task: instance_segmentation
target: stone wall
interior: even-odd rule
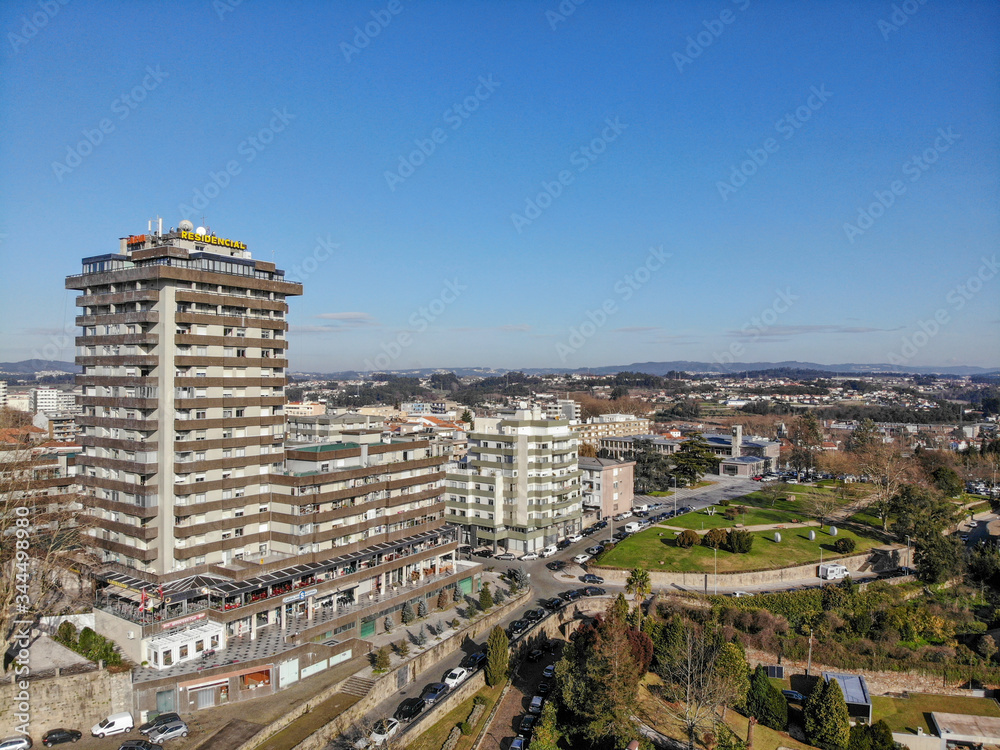
[[[323,746],[361,720],[370,710],[411,682],[421,673],[460,647],[467,639],[473,639],[494,626],[514,610],[531,600],[533,594],[530,588],[518,596],[510,600],[451,636],[420,653],[378,678],[367,695],[297,746],[295,750],[309,750]],[[236,750],[251,750],[317,705],[328,699],[342,688],[342,681],[326,689],[270,725],[242,745]]]
[[[797,581],[818,576],[819,562],[810,564],[776,569],[738,573],[720,573],[717,578],[718,587],[730,589]],[[823,562],[834,562],[843,565],[853,572],[872,570],[878,572],[898,568],[902,561],[900,550],[905,554],[905,547],[876,548],[866,553],[843,557],[825,558]],[[716,577],[713,573],[649,571],[653,591],[679,586],[689,589],[709,591],[715,589]],[[624,585],[629,575],[629,570],[592,566],[608,583]]]
[[[826,671],[848,674],[858,674],[864,676],[871,695],[899,694],[908,692],[969,697],[983,697],[983,692],[960,688],[962,684],[967,682],[967,675],[963,675],[959,669],[950,670],[947,681],[942,675],[926,674],[919,672],[874,671],[849,669],[828,666],[813,661],[810,672],[815,677]],[[752,668],[758,664],[773,665],[778,663],[776,655],[752,649],[748,649],[746,654]],[[782,657],[781,663],[789,673],[805,674],[807,662]]]
[[[29,680],[27,689],[30,718],[30,734],[37,741],[47,730],[62,726],[71,719],[83,732],[109,714],[122,711],[132,711],[132,686],[130,673],[110,673],[104,669],[75,674],[62,674],[56,677]],[[21,689],[8,678],[0,684],[0,736],[15,735],[15,727],[21,723],[14,715]]]

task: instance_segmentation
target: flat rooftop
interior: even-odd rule
[[[949,739],[996,744],[1000,743],[1000,717],[936,712],[931,712],[932,721],[941,737]]]

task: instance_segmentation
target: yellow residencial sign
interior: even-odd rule
[[[243,243],[234,240],[207,235],[197,234],[192,232],[180,231],[181,239],[189,240],[201,243],[210,244],[237,249],[244,250],[248,247]]]

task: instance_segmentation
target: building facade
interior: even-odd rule
[[[632,508],[634,495],[634,461],[620,461],[612,459],[581,457],[578,462],[581,471],[582,503],[585,510],[597,510],[598,520],[612,516]]]
[[[649,419],[626,414],[604,414],[586,422],[574,425],[581,443],[598,447],[602,438],[607,438],[640,435],[647,435],[653,425]]]
[[[449,467],[447,478],[447,519],[462,528],[463,541],[475,547],[484,545],[518,552],[537,551],[581,529],[582,503],[576,436],[567,420],[546,420],[539,408],[515,411],[509,418],[493,419],[477,418],[468,438],[468,452],[464,461]]]

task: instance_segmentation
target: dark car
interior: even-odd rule
[[[528,620],[518,620],[512,621],[508,627],[508,632],[513,635],[519,634],[525,631],[530,625]]]
[[[559,593],[559,597],[563,600],[567,602],[572,601],[575,597],[574,596],[575,592],[570,590]]]
[[[581,579],[584,583],[593,584],[604,584],[604,579],[600,576],[593,574],[589,573],[585,575]]]
[[[569,547],[572,543],[567,539],[563,539],[557,543],[557,549],[565,549]]]
[[[545,652],[540,649],[535,649],[530,652],[527,657],[528,660],[533,662],[541,659],[545,656]]]
[[[142,735],[147,735],[154,729],[163,725],[180,719],[179,715],[174,712],[169,713],[163,713],[158,715],[140,726],[138,730]]]
[[[802,703],[806,700],[806,696],[797,691],[791,690],[783,690],[782,693],[786,698],[788,700],[794,702]]]
[[[563,569],[566,565],[565,561],[557,560],[558,561],[553,561],[546,564],[547,568],[552,571],[558,571]]]
[[[67,742],[75,742],[82,738],[82,733],[79,731],[60,728],[56,728],[45,733],[42,738],[42,743],[47,747]]]
[[[596,529],[603,529],[607,527],[607,521],[602,520],[595,524],[594,527]]]
[[[471,671],[481,668],[485,663],[487,659],[487,656],[485,652],[478,652],[476,653],[467,655],[461,662],[460,666],[470,670]]]
[[[546,682],[540,682],[537,686],[536,691],[538,695],[546,696],[550,693],[551,689],[550,683]]]
[[[547,608],[552,610],[556,610],[562,607],[564,602],[561,598],[556,597],[543,601],[543,605]]]
[[[535,609],[527,611],[524,615],[524,619],[525,619],[531,622],[536,622],[542,620],[546,615],[545,611],[541,609]]]
[[[567,592],[569,596],[568,601],[574,601],[583,597],[584,594],[582,589],[579,589]]]
[[[606,594],[606,589],[596,586],[588,586],[583,589],[584,596],[592,597],[595,596],[602,596]]]
[[[473,554],[480,557],[487,558],[492,558],[494,555],[493,551],[488,549],[479,550],[474,552]]]
[[[394,718],[401,721],[409,721],[422,712],[426,706],[426,701],[419,697],[415,697],[403,701],[399,706],[394,714]]]
[[[445,683],[437,682],[426,686],[421,696],[428,706],[432,705],[443,697],[443,695],[448,691],[448,687]]]
[[[147,740],[137,739],[135,740],[127,740],[120,745],[119,750],[163,750],[162,745],[156,744]]]
[[[525,714],[522,718],[518,730],[519,734],[525,736],[530,736],[538,717],[532,714]]]

